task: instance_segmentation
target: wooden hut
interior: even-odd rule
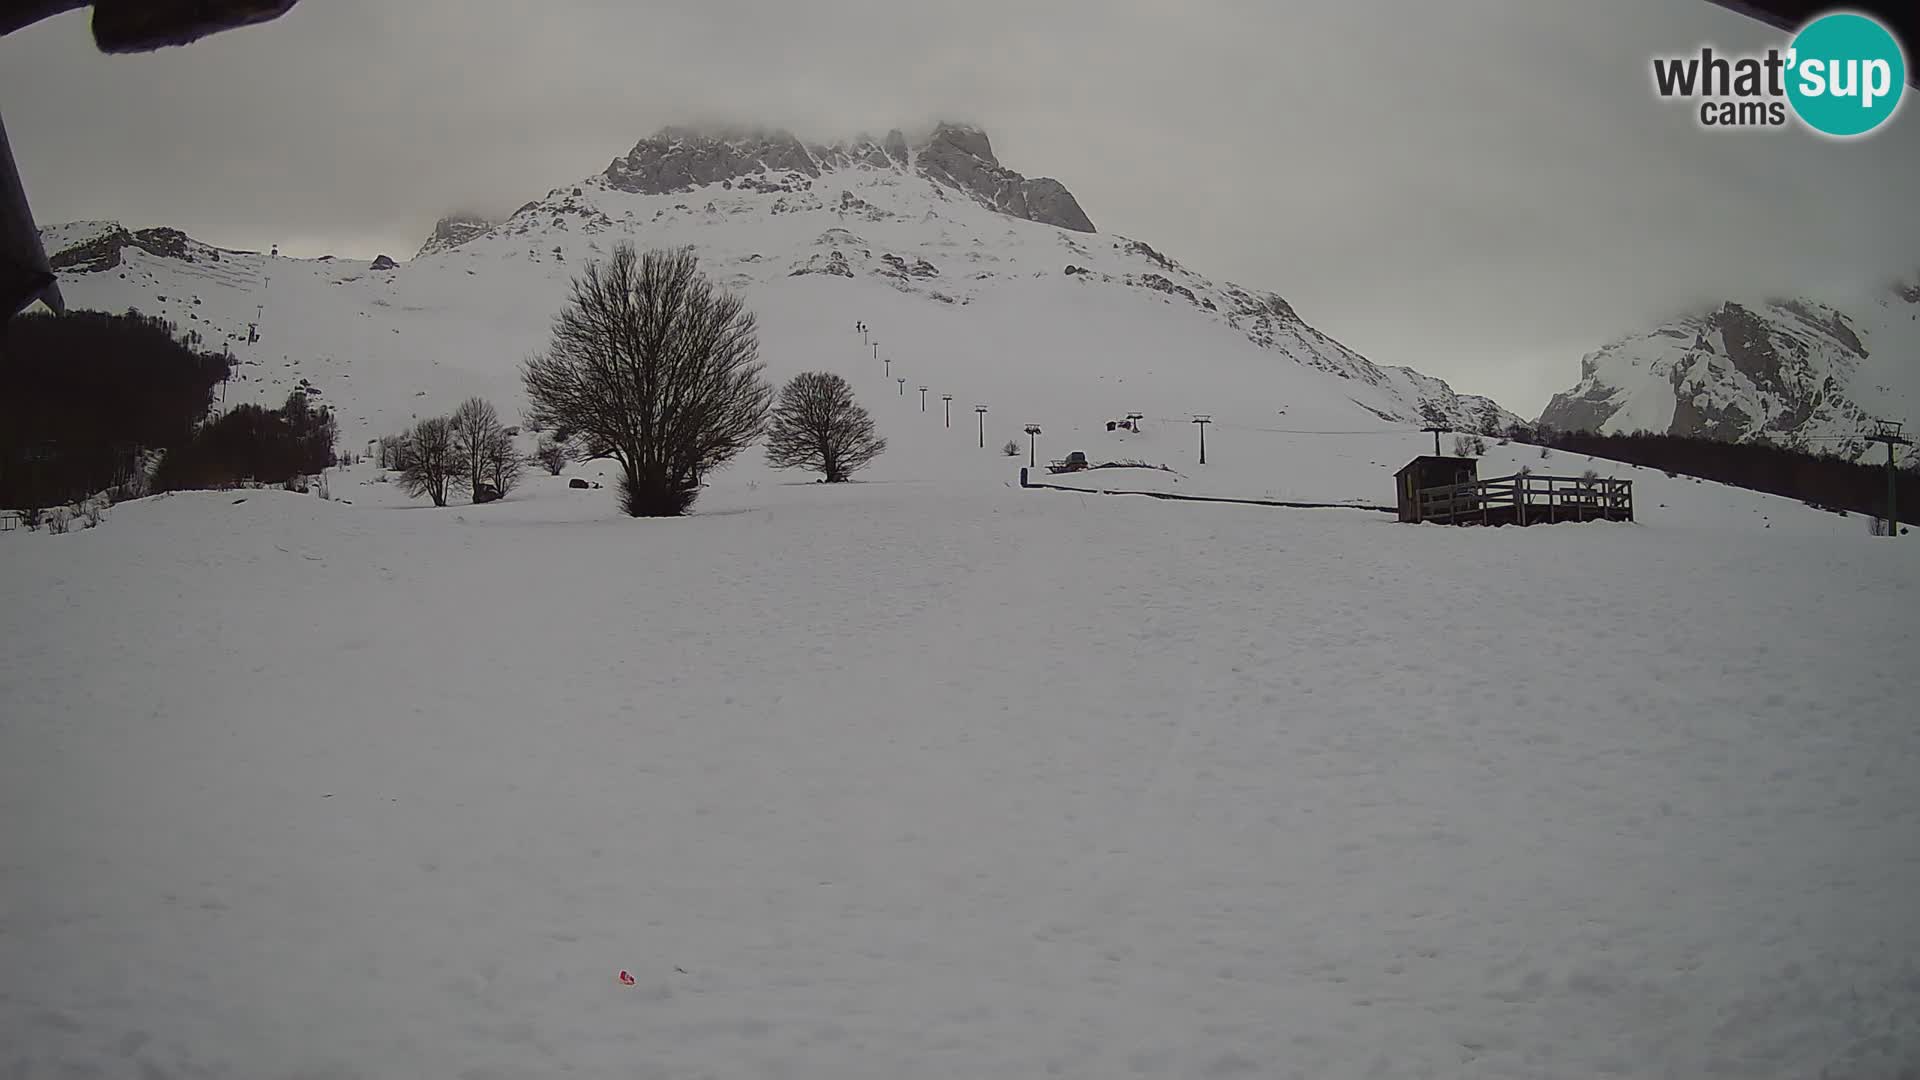
[[[1417,522],[1422,520],[1418,498],[1420,491],[1447,485],[1469,484],[1477,480],[1477,458],[1469,457],[1425,455],[1415,458],[1396,473],[1396,484],[1398,519],[1403,522]]]

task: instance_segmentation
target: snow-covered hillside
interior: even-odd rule
[[[699,136],[675,130],[642,142],[602,174],[550,192],[499,224],[445,222],[416,259],[386,270],[344,259],[303,260],[210,249],[169,232],[157,243],[105,222],[45,229],[70,305],[162,315],[241,361],[227,400],[276,401],[301,384],[335,407],[350,444],[400,429],[417,413],[444,410],[466,393],[481,392],[518,411],[517,363],[543,343],[570,276],[623,240],[644,246],[695,244],[709,273],[746,296],[761,320],[770,375],[823,367],[861,376],[893,359],[891,372],[972,405],[984,401],[1015,431],[1026,421],[1068,429],[1132,411],[1203,411],[1252,424],[1287,416],[1288,426],[1339,429],[1414,424],[1433,416],[1465,430],[1515,419],[1495,405],[1409,369],[1376,366],[1306,323],[1279,296],[1201,277],[1140,240],[1072,228],[1084,215],[1057,181],[1027,179],[998,164],[983,132],[948,126],[910,145],[903,137],[815,148],[783,136]],[[859,319],[876,328],[878,356],[847,333]]]
[[[1620,432],[1647,431],[1738,441],[1760,438],[1856,458],[1869,446],[1861,436],[1871,431],[1873,419],[1920,421],[1920,283],[1908,281],[1839,309],[1807,299],[1725,303],[1608,344],[1582,358],[1580,384],[1551,400],[1540,420],[1559,428]]]

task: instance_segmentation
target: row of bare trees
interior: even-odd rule
[[[400,487],[414,497],[429,497],[436,506],[445,506],[454,492],[467,491],[475,503],[491,502],[503,497],[519,484],[526,463],[517,451],[512,433],[501,423],[496,409],[482,398],[472,397],[463,402],[451,415],[421,418],[407,434],[382,440],[380,446],[381,465],[397,470]]]
[[[551,445],[542,443],[543,462],[557,473],[567,459],[613,459],[620,467],[619,493],[622,509],[634,516],[677,515],[692,505],[704,477],[766,435],[768,459],[775,466],[819,470],[829,482],[840,482],[883,452],[886,444],[842,377],[829,373],[803,373],[784,386],[777,401],[762,372],[756,319],[738,297],[717,288],[700,271],[691,247],[638,253],[621,243],[605,264],[589,263],[554,322],[549,349],[527,361],[522,370],[531,427],[552,430]]]
[[[763,376],[756,319],[738,297],[717,288],[700,271],[690,247],[641,253],[622,243],[605,263],[589,263],[553,324],[549,347],[526,362],[521,372],[529,404],[525,423],[541,437],[531,460],[557,476],[571,460],[612,459],[621,469],[618,487],[621,508],[632,516],[677,515],[691,507],[705,476],[765,436],[771,465],[817,471],[829,482],[843,482],[886,450],[886,443],[842,376],[823,372],[802,373],[775,395]],[[396,470],[406,492],[444,506],[455,491],[471,491],[476,504],[502,497],[516,485],[525,464],[489,402],[471,397],[449,416],[421,419],[408,434],[381,440],[381,465]]]

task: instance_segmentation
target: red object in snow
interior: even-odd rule
[[[623,970],[619,972],[619,980],[624,985],[630,986],[635,985],[636,979],[627,971]]]

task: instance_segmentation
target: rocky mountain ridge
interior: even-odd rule
[[[444,217],[439,220],[414,257],[418,258],[454,249],[491,229],[496,223],[480,215],[468,213],[456,213]]]
[[[805,143],[788,131],[714,131],[672,126],[638,142],[628,154],[612,161],[602,175],[613,189],[639,194],[679,194],[707,185],[760,187],[770,182],[787,191],[770,175],[788,173],[816,180],[827,172],[857,168],[911,170],[970,196],[998,213],[1081,232],[1095,232],[1094,225],[1062,183],[1046,177],[1029,179],[999,163],[986,132],[967,124],[941,123],[913,143],[897,128],[878,139],[868,136],[831,144]]]
[[[1910,421],[1920,403],[1920,367],[1913,350],[1920,345],[1920,283],[1906,281],[1839,307],[1805,298],[1728,300],[1612,342],[1582,357],[1580,383],[1550,400],[1539,421],[1557,428],[1609,432],[1648,431],[1737,442],[1763,440],[1856,458],[1868,449],[1864,437],[1879,419]]]

